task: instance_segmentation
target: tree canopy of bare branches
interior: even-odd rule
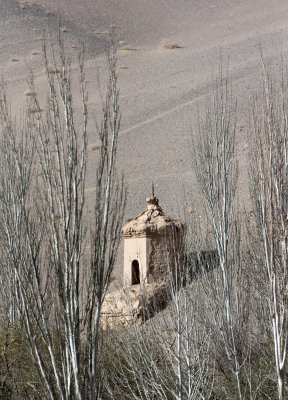
[[[43,46],[44,61],[49,91],[45,113],[36,95],[32,97],[21,127],[17,128],[11,119],[6,93],[2,91],[0,103],[1,139],[0,162],[0,190],[1,280],[2,320],[8,319],[13,323],[20,323],[26,333],[32,357],[38,370],[40,379],[44,386],[45,397],[52,399],[91,399],[100,398],[98,377],[100,320],[101,308],[110,280],[118,248],[125,198],[123,182],[115,177],[115,164],[120,123],[116,69],[115,44],[112,40],[107,57],[108,78],[106,97],[103,98],[102,111],[94,130],[98,132],[101,147],[95,177],[95,198],[93,218],[85,216],[87,151],[88,138],[87,127],[89,114],[84,65],[84,51],[79,56],[79,95],[82,103],[81,120],[77,119],[73,103],[71,61],[64,50],[65,46],[60,33],[57,45],[51,46],[45,42]],[[33,74],[29,73],[30,90],[35,93]]]
[[[280,81],[276,79],[262,59],[263,71],[263,94],[254,98],[252,110],[253,133],[251,143],[251,168],[250,172],[252,193],[256,217],[257,233],[257,252],[254,246],[254,255],[253,264],[256,268],[257,286],[263,302],[267,307],[271,333],[273,338],[275,359],[275,367],[278,389],[278,399],[286,399],[287,340],[288,336],[287,255],[288,234],[287,225],[288,186],[287,175],[287,122],[288,118],[287,107],[287,90],[288,86],[287,77],[287,72],[283,64],[280,73]]]

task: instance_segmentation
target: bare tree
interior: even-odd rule
[[[217,257],[211,260],[208,270],[206,264],[201,281],[203,285],[205,306],[204,311],[205,324],[213,331],[214,354],[215,360],[222,361],[224,356],[226,366],[234,375],[239,399],[244,398],[243,389],[241,383],[241,368],[246,356],[242,354],[243,349],[240,345],[241,332],[243,328],[242,323],[244,317],[243,313],[245,309],[242,296],[244,292],[241,283],[242,277],[240,251],[240,223],[238,216],[236,201],[236,194],[238,174],[238,166],[235,154],[236,104],[228,78],[224,75],[221,64],[218,77],[214,82],[212,99],[207,105],[206,114],[203,119],[199,118],[199,126],[197,136],[193,141],[193,163],[196,176],[205,204],[203,215],[208,219],[201,226],[203,234],[207,236],[206,245],[209,250],[216,249]],[[201,248],[198,243],[194,243],[194,249],[201,255]],[[201,266],[201,257],[198,258]],[[205,230],[205,224],[209,228]],[[210,228],[211,233],[207,234]]]
[[[94,218],[90,223],[90,232],[85,236],[89,223],[84,213],[87,155],[87,130],[88,112],[84,68],[84,52],[79,55],[80,96],[82,101],[81,126],[75,116],[72,91],[71,64],[65,52],[62,38],[59,34],[58,48],[43,46],[44,59],[49,91],[46,114],[43,114],[37,95],[33,96],[21,130],[17,129],[11,121],[5,96],[2,92],[0,113],[1,119],[1,192],[0,199],[1,227],[1,260],[2,270],[13,294],[13,311],[24,324],[32,355],[50,399],[99,399],[97,374],[99,331],[99,323],[102,304],[109,284],[118,246],[125,195],[122,182],[117,183],[115,176],[115,165],[117,144],[120,122],[116,72],[115,45],[112,40],[108,55],[108,68],[109,74],[107,92],[98,129],[101,147],[96,174],[96,194]],[[30,73],[30,90],[35,93],[33,77]]]
[[[288,115],[287,108],[288,104],[287,93],[288,86],[287,77],[287,71],[282,70],[280,82],[275,79],[263,62],[263,95],[255,99],[252,109],[253,127],[251,159],[251,171],[252,195],[256,217],[257,233],[256,250],[254,246],[254,258],[253,262],[257,278],[258,288],[262,301],[268,305],[270,327],[274,343],[275,367],[278,385],[278,399],[286,399],[286,385],[287,347],[288,331],[287,262],[288,229],[287,224],[288,187],[287,174],[287,127]]]
[[[111,398],[133,399],[146,400],[154,398],[166,400],[170,399],[187,400],[210,398],[213,387],[213,373],[210,367],[210,344],[211,332],[198,323],[198,317],[200,303],[198,295],[199,283],[192,279],[188,268],[184,268],[183,261],[183,248],[179,248],[179,241],[170,237],[167,240],[167,248],[165,261],[167,274],[166,284],[151,286],[141,285],[139,295],[139,301],[142,305],[143,315],[139,321],[135,315],[134,303],[127,292],[127,308],[131,310],[131,320],[129,324],[121,327],[121,324],[112,327],[110,332],[106,330],[109,361],[103,361],[107,379],[105,385]]]

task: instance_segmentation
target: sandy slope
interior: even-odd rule
[[[108,30],[112,22],[116,27],[119,39],[134,47],[136,51],[118,51],[119,80],[123,118],[119,146],[118,170],[124,173],[128,184],[129,194],[126,215],[131,218],[144,208],[146,195],[150,193],[151,181],[155,183],[156,193],[166,211],[173,215],[178,215],[183,206],[183,191],[195,194],[195,182],[189,163],[188,143],[191,130],[196,131],[195,117],[197,101],[201,105],[205,96],[211,92],[211,71],[217,68],[220,46],[222,54],[230,56],[230,71],[239,101],[238,154],[241,168],[240,183],[245,183],[245,170],[247,146],[246,139],[247,114],[245,108],[248,93],[256,89],[260,70],[259,41],[267,57],[277,57],[287,50],[288,4],[286,0],[123,0],[35,0],[29,4],[22,1],[0,0],[0,46],[1,68],[13,100],[12,105],[14,110],[21,108],[25,102],[25,61],[29,60],[35,71],[39,94],[44,91],[44,82],[40,57],[30,53],[41,48],[41,30],[46,21],[54,30],[57,26],[57,15],[61,15],[62,25],[66,27],[67,48],[71,48],[80,40],[86,43],[88,50],[87,74],[92,87],[89,98],[91,108],[97,108],[98,100],[95,83],[95,65],[103,67],[104,35],[98,34]],[[160,49],[163,40],[177,43],[183,48],[171,50]],[[93,167],[91,164],[88,179],[88,191],[93,194]],[[89,128],[91,143],[98,142],[92,124]],[[242,191],[243,200],[247,196],[248,188],[244,185]],[[190,201],[184,207],[191,208]]]

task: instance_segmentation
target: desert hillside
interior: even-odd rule
[[[155,186],[155,192],[165,210],[172,215],[178,215],[191,208],[191,194],[195,195],[195,181],[190,162],[191,136],[197,133],[197,106],[203,113],[205,109],[204,98],[212,92],[211,81],[212,75],[218,71],[220,56],[228,67],[238,104],[237,139],[241,174],[239,180],[244,201],[248,190],[246,183],[247,128],[250,118],[247,108],[248,97],[258,88],[261,81],[260,45],[265,57],[276,59],[287,51],[287,31],[288,3],[282,0],[229,1],[167,0],[96,0],[44,0],[24,1],[2,0],[0,4],[0,44],[1,70],[10,96],[12,109],[16,114],[25,107],[27,83],[27,63],[31,66],[35,75],[38,94],[45,96],[45,83],[41,51],[44,28],[48,27],[52,32],[57,30],[59,18],[67,41],[67,49],[75,56],[80,42],[85,43],[87,59],[86,63],[89,92],[89,105],[91,112],[99,107],[99,97],[97,89],[96,67],[105,72],[104,52],[107,33],[111,25],[115,26],[119,41],[118,62],[119,83],[122,119],[118,150],[118,171],[124,174],[129,193],[125,218],[134,217],[145,208],[145,196],[150,195],[152,179]],[[91,165],[88,174],[87,191],[93,193],[93,152],[97,147],[98,139],[92,122],[89,127]],[[184,202],[184,188],[186,193]]]

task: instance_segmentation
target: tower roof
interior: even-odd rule
[[[122,229],[122,233],[123,237],[151,236],[158,234],[167,234],[175,229],[178,230],[184,228],[184,223],[165,214],[159,204],[159,200],[154,195],[146,199],[147,205],[147,209],[126,224]]]

